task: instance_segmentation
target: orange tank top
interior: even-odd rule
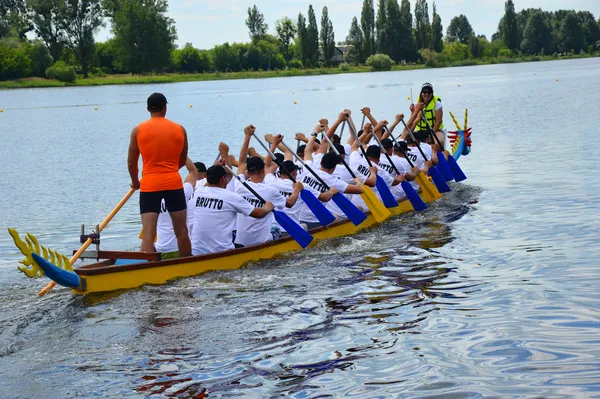
[[[170,190],[176,190],[183,187],[182,179],[179,173],[179,161],[184,145],[185,136],[183,128],[178,124],[164,118],[158,118],[154,117],[138,125],[137,140],[138,147],[141,155],[143,164],[142,171],[142,177],[140,181],[140,192],[152,192]]]

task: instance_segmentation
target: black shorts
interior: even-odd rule
[[[162,199],[164,199],[166,208],[163,210],[170,212],[175,212],[185,210],[187,207],[185,196],[183,188],[175,190],[169,190],[154,192],[140,192],[139,202],[140,204],[140,214],[149,213],[161,213],[161,207]]]

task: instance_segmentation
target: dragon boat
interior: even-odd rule
[[[193,276],[209,271],[238,269],[251,262],[268,259],[304,249],[292,238],[287,237],[261,244],[216,253],[172,259],[161,259],[161,253],[113,251],[100,250],[99,245],[99,232],[103,228],[101,224],[96,232],[87,236],[82,233],[83,246],[70,258],[40,245],[36,237],[27,232],[24,242],[15,229],[8,229],[16,245],[25,257],[18,268],[30,278],[47,277],[57,284],[70,288],[74,294],[90,294],[134,288],[149,284],[162,284],[174,279]],[[351,235],[380,224],[371,213],[367,213],[367,218],[357,226],[347,219],[337,221],[327,226],[309,230],[314,239],[310,247],[323,240]],[[471,141],[471,128],[466,129],[467,113],[465,111],[465,128],[461,129],[455,118],[451,115],[457,127],[457,131],[448,132],[448,138],[451,145],[450,152],[455,160],[470,153]],[[425,177],[419,182],[420,188],[419,195],[424,203],[430,203],[442,197],[437,188]],[[413,211],[413,207],[408,200],[404,199],[396,206],[388,209],[393,217]],[[89,263],[73,268],[73,263],[78,259],[95,259],[96,263]],[[96,243],[96,251],[84,250],[92,243]]]

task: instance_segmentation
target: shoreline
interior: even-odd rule
[[[72,83],[63,82],[41,78],[29,78],[6,81],[0,81],[0,90],[61,87],[76,87],[114,85],[126,85],[171,83],[226,80],[271,78],[280,77],[313,76],[352,73],[385,72],[383,71],[373,71],[370,67],[362,65],[360,66],[353,66],[346,70],[338,68],[299,69],[285,70],[236,72],[218,72],[187,74],[176,73],[159,75],[108,75],[101,77],[91,77],[87,79],[78,79]],[[470,60],[458,61],[448,65],[438,66],[428,66],[424,64],[403,66],[399,65],[392,67],[391,71],[398,71],[437,68],[446,68],[468,66],[550,61],[565,60],[600,57],[600,55],[585,55],[569,55],[556,58],[552,56],[537,56],[514,58],[503,58],[488,60]]]

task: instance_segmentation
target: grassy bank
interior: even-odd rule
[[[353,66],[347,69],[335,68],[303,69],[296,69],[280,71],[260,71],[221,73],[181,74],[145,75],[108,75],[100,77],[91,77],[87,79],[78,79],[73,83],[68,83],[39,78],[29,78],[17,80],[0,82],[0,89],[36,88],[45,87],[63,87],[86,86],[115,85],[168,83],[199,81],[242,79],[253,79],[281,77],[327,75],[332,74],[372,72],[371,68],[366,66]],[[556,58],[549,56],[534,56],[514,58],[500,58],[488,60],[466,60],[435,66],[436,68],[495,64],[559,60],[563,59],[590,58],[595,56],[585,54],[583,55],[569,55]],[[424,65],[412,65],[400,66],[396,65],[392,70],[408,70],[430,68]]]

